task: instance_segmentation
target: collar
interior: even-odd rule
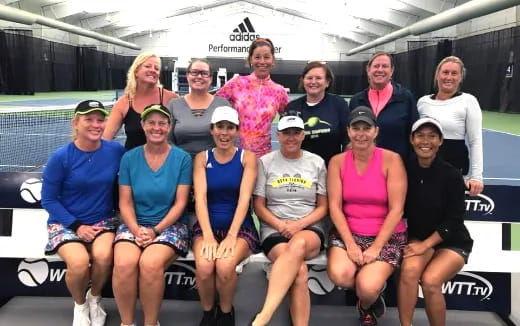
[[[251,74],[246,77],[252,82],[259,84],[264,84],[269,82],[270,81],[271,81],[270,75],[263,79],[258,78],[255,74],[253,71]]]

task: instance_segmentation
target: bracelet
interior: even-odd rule
[[[153,232],[154,232],[156,236],[159,236],[161,233],[155,226],[151,228]]]

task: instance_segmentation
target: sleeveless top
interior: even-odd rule
[[[127,113],[123,119],[126,137],[125,148],[127,151],[138,146],[146,144],[146,138],[143,130],[141,124],[141,119],[140,114],[135,111],[133,107],[131,98],[128,96],[129,107]],[[164,88],[160,87],[159,90],[159,96],[160,100],[158,104],[163,104],[163,96]]]
[[[213,230],[228,230],[231,225],[238,203],[243,172],[242,158],[243,154],[243,149],[238,149],[231,160],[223,164],[218,162],[215,158],[213,150],[206,150],[206,157],[207,204],[210,223]],[[253,222],[249,208],[242,226],[253,228]]]
[[[345,215],[350,229],[352,233],[365,236],[376,236],[379,232],[382,225],[389,211],[388,204],[387,181],[382,169],[383,159],[383,148],[376,147],[366,170],[363,174],[359,174],[356,168],[352,151],[348,150],[345,155],[343,165],[340,171],[342,185],[343,211]],[[404,232],[406,228],[402,219],[395,228],[394,233]]]

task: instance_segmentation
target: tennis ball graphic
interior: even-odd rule
[[[312,128],[313,127],[320,122],[320,119],[317,117],[311,117],[307,120],[306,125],[307,125]]]
[[[335,285],[332,282],[328,277],[326,270],[326,266],[318,265],[310,266],[308,273],[308,286],[309,290],[315,294],[320,295],[325,295],[329,293],[333,290]]]
[[[34,178],[29,178],[23,182],[20,188],[20,194],[22,198],[23,199],[27,202],[33,204],[41,200],[41,196],[42,182],[40,179]]]
[[[18,269],[18,276],[21,283],[29,287],[35,287],[40,285],[47,279],[49,271],[48,265],[46,259],[25,259],[20,262]]]

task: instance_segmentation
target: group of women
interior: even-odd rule
[[[361,325],[375,325],[386,308],[381,291],[388,277],[400,267],[399,314],[402,326],[411,326],[419,283],[423,289],[430,325],[445,325],[445,307],[440,285],[461,270],[471,251],[472,241],[463,223],[465,186],[473,196],[482,191],[481,112],[475,97],[459,91],[465,72],[461,59],[449,57],[440,62],[434,78],[438,93],[420,99],[417,106],[411,92],[391,80],[394,68],[390,54],[376,52],[366,66],[370,87],[351,98],[350,106],[341,98],[328,92],[335,79],[327,63],[310,61],[299,78],[306,95],[290,102],[285,89],[269,78],[274,65],[274,45],[269,39],[261,38],[252,41],[247,60],[253,73],[231,79],[214,96],[209,93],[213,72],[207,60],[193,59],[186,73],[191,92],[180,99],[159,84],[160,59],[149,52],[138,56],[129,70],[125,95],[118,100],[109,114],[98,100],[78,103],[72,123],[75,139],[51,155],[43,174],[42,206],[49,211],[47,254],[57,253],[67,264],[66,283],[75,302],[73,326],[104,325],[107,316],[100,302],[102,287],[110,275],[122,325],[134,325],[137,297],[141,301],[145,325],[157,325],[164,289],[164,272],[175,259],[193,249],[198,290],[203,311],[199,326],[235,325],[233,299],[237,282],[236,265],[253,253],[263,251],[273,263],[265,301],[259,312],[252,317],[250,325],[267,325],[284,297],[288,294],[292,325],[309,325],[310,307],[305,260],[316,256],[328,245],[328,271],[330,279],[340,287],[355,288]],[[278,122],[276,134],[281,149],[271,152],[271,124],[277,113],[284,116]],[[126,149],[111,140],[124,123],[127,136]],[[113,184],[119,183],[119,217],[115,211]],[[260,237],[252,219],[251,197],[255,213],[261,221]],[[329,215],[335,227],[329,233],[324,219]],[[465,149],[464,139],[468,137],[469,151]]]

